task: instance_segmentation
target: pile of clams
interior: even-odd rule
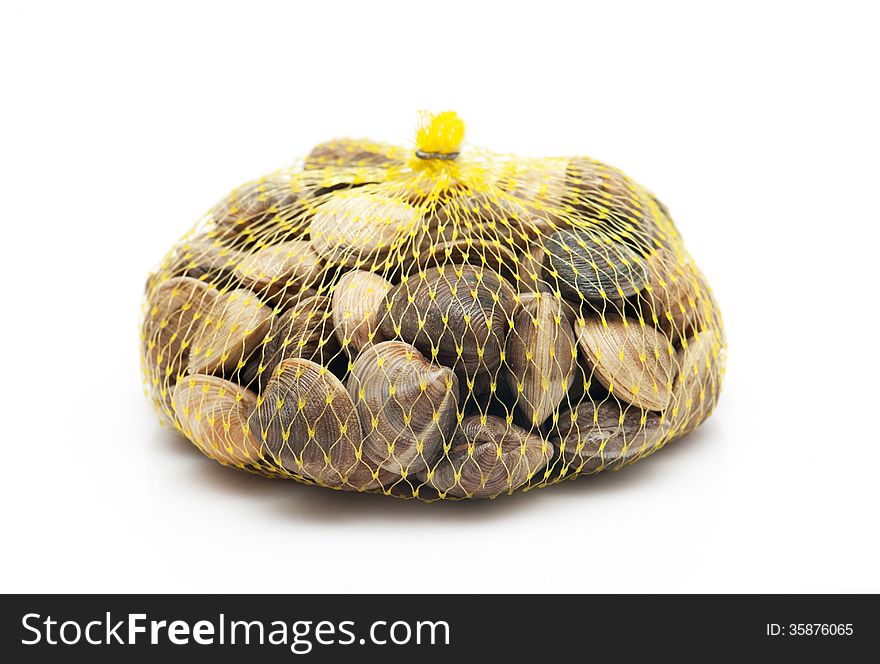
[[[159,413],[208,456],[225,465],[336,489],[421,498],[487,498],[618,467],[647,455],[697,427],[715,407],[724,370],[725,339],[718,307],[702,274],[689,257],[664,205],[616,169],[586,158],[520,160],[483,153],[425,154],[367,141],[337,140],[317,146],[300,165],[242,186],[214,207],[168,255],[148,281],[142,335],[142,367],[146,385]]]

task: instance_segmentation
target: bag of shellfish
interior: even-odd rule
[[[666,207],[651,193],[615,168],[586,157],[525,159],[462,147],[464,126],[454,112],[423,116],[414,149],[362,140],[339,139],[320,144],[298,163],[239,187],[213,207],[169,252],[147,283],[142,331],[142,375],[158,413],[215,462],[245,470],[346,491],[368,491],[424,499],[490,498],[624,466],[690,432],[709,416],[717,401],[726,360],[722,319],[708,284],[687,251]]]

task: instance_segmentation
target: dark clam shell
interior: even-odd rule
[[[489,268],[479,268],[468,265],[447,264],[412,275],[389,291],[380,309],[387,312],[378,325],[383,339],[399,338],[413,345],[431,361],[453,368],[460,378],[474,377],[483,372],[495,373],[500,364],[510,322],[516,307],[513,288],[503,277]]]
[[[552,287],[557,285],[563,296],[575,302],[583,300],[600,303],[604,300],[620,301],[641,291],[648,283],[648,271],[645,259],[629,246],[605,239],[584,230],[562,230],[553,234],[546,242],[544,261],[544,278]]]

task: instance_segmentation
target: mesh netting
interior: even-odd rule
[[[704,277],[688,255],[665,206],[618,170],[588,158],[525,159],[473,150],[458,153],[464,127],[453,113],[425,117],[415,151],[368,141],[341,139],[319,145],[301,163],[240,187],[211,210],[169,253],[148,281],[142,335],[144,381],[159,413],[213,460],[248,471],[341,489],[420,498],[488,498],[622,466],[652,453],[698,426],[715,407],[724,371],[725,341],[720,313]]]

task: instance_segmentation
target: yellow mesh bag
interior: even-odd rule
[[[167,255],[147,284],[142,331],[142,370],[148,392],[159,413],[213,460],[245,470],[333,488],[421,498],[488,498],[622,466],[650,454],[699,425],[716,405],[724,371],[725,339],[719,309],[701,272],[690,258],[666,208],[651,193],[614,168],[585,157],[526,159],[475,150],[460,151],[464,127],[455,114],[424,115],[414,150],[360,140],[339,139],[319,145],[301,163],[242,186],[216,205]]]

